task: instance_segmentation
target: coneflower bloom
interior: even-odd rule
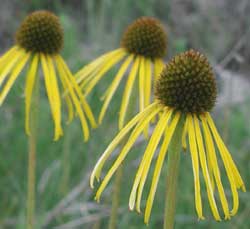
[[[212,213],[215,219],[219,221],[222,220],[217,207],[217,202],[214,195],[218,192],[225,219],[227,219],[236,214],[239,204],[238,193],[237,189],[241,188],[245,192],[245,186],[233,160],[228,150],[222,140],[216,128],[209,111],[214,107],[217,95],[216,82],[211,68],[205,56],[192,50],[176,56],[165,67],[156,83],[155,90],[156,101],[147,107],[133,118],[117,135],[107,148],[97,163],[92,173],[90,180],[90,184],[93,189],[95,178],[100,179],[102,169],[105,163],[115,149],[128,133],[132,130],[129,138],[114,163],[101,183],[95,198],[99,201],[101,195],[111,178],[125,158],[138,137],[142,132],[146,125],[159,113],[159,119],[153,132],[138,168],[132,188],[129,200],[129,207],[132,211],[135,207],[139,213],[143,189],[157,148],[161,143],[155,166],[151,185],[146,204],[144,219],[145,223],[148,223],[162,167],[168,151],[168,147],[177,126],[182,117],[184,120],[183,139],[179,139],[184,142],[188,139],[193,170],[194,180],[195,205],[199,220],[204,218],[202,205],[200,185],[200,168],[203,175],[206,187],[208,198]],[[227,198],[222,183],[221,172],[218,165],[218,153],[221,157],[230,186],[232,194],[232,208],[230,209]],[[217,187],[216,191],[213,186]]]
[[[63,133],[61,123],[61,103],[60,92],[57,77],[61,81],[63,89],[68,92],[65,96],[65,100],[67,104],[69,113],[68,121],[71,121],[74,115],[74,109],[81,120],[85,141],[89,136],[89,129],[86,117],[90,120],[91,125],[94,127],[96,124],[93,115],[89,106],[82,94],[72,74],[63,59],[59,54],[63,46],[63,30],[57,16],[47,11],[37,11],[27,16],[16,33],[16,44],[0,58],[0,87],[2,87],[0,93],[0,106],[3,103],[7,95],[17,78],[28,63],[28,68],[25,89],[26,132],[30,135],[30,111],[32,94],[34,86],[38,73],[39,64],[41,64],[43,72],[45,85],[55,127],[55,134],[54,139],[57,140]]]
[[[153,76],[158,76],[164,66],[163,62],[163,58],[166,53],[167,41],[166,33],[163,27],[159,21],[153,18],[147,17],[142,17],[133,22],[126,30],[123,35],[120,48],[105,54],[101,56],[86,66],[76,74],[76,78],[85,95],[89,94],[100,80],[104,77],[109,70],[121,61],[121,65],[111,84],[106,90],[102,97],[103,103],[99,116],[99,123],[101,123],[104,117],[111,100],[125,75],[127,71],[129,72],[126,84],[124,88],[123,96],[120,108],[119,117],[119,128],[123,127],[125,121],[125,117],[130,99],[133,86],[135,84],[136,78],[138,78],[139,92],[139,110],[142,111],[146,106],[150,104],[151,94],[151,88]]]

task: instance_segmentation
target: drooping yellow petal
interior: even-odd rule
[[[30,53],[24,53],[24,54],[17,64],[16,64],[11,73],[9,78],[3,88],[3,89],[0,94],[0,105],[2,104],[8,93],[15,81],[27,62],[30,56]]]
[[[120,50],[117,54],[110,59],[110,58],[105,62],[99,72],[95,75],[94,76],[91,80],[86,86],[85,91],[84,89],[84,94],[87,96],[92,90],[95,86],[108,71],[116,64],[124,58],[127,54],[124,50]]]
[[[47,58],[45,54],[41,53],[40,53],[42,68],[43,69],[45,85],[49,102],[52,115],[55,127],[55,131],[54,138],[55,141],[58,137],[57,130],[58,121],[56,113],[54,104],[55,102],[54,94],[53,93],[53,89],[52,78],[50,70],[48,64]]]
[[[96,194],[95,198],[98,202],[103,191],[107,185],[109,181],[122,162],[124,160],[134,143],[145,127],[151,120],[159,111],[162,108],[158,107],[149,114],[142,120],[141,121],[132,133],[127,142],[122,149],[118,157],[112,166],[109,170],[107,174],[101,184]]]
[[[211,166],[215,179],[218,190],[221,203],[225,215],[225,219],[230,219],[229,209],[228,204],[224,190],[221,180],[220,172],[215,151],[213,140],[211,134],[209,130],[205,116],[202,116],[200,117],[202,122],[204,135],[205,135],[205,140],[207,148],[207,152],[210,156],[211,160]]]
[[[97,126],[94,116],[90,107],[85,98],[81,92],[81,91],[69,69],[63,59],[59,56],[58,57],[60,60],[60,62],[64,69],[66,73],[65,77],[66,76],[68,80],[71,84],[76,93],[76,94],[80,100],[83,107],[84,112],[85,112],[88,119],[89,119],[90,123],[93,128],[96,128]]]
[[[95,166],[90,178],[90,185],[92,189],[94,186],[94,180],[96,176],[98,180],[99,179],[102,169],[103,166],[106,161],[109,157],[110,155],[117,146],[121,141],[127,134],[139,121],[143,119],[149,114],[155,110],[159,106],[157,103],[153,103],[153,104],[149,106],[142,112],[141,112],[134,117],[117,135],[109,145],[106,149],[105,151],[99,159]]]
[[[147,145],[147,149],[145,151],[135,177],[132,188],[130,195],[129,202],[129,206],[130,210],[132,210],[134,209],[137,193],[137,191],[141,178],[145,164],[148,158],[148,155],[149,149]],[[169,118],[171,114],[171,110],[166,111],[165,109],[164,112],[168,118]],[[156,135],[158,130],[154,130],[154,134]],[[151,142],[150,144],[152,145],[152,136],[150,140]],[[163,109],[161,107],[161,109],[158,113]],[[159,125],[158,128],[156,129],[159,129]],[[139,207],[138,210],[139,212]]]
[[[136,209],[139,213],[140,211],[140,206],[142,194],[145,183],[151,164],[154,154],[163,134],[168,125],[168,122],[171,116],[172,112],[172,110],[165,110],[162,115],[156,126],[154,131],[151,137],[147,147],[144,154],[146,159],[142,161],[140,165],[143,166],[141,175],[137,194]]]
[[[182,147],[185,152],[187,148],[187,141],[186,143],[187,134],[187,130],[188,122],[186,118],[185,122],[182,135]]]
[[[10,60],[12,60],[15,55],[16,55],[19,48],[17,46],[13,46],[10,50],[7,51],[4,55],[0,57],[0,73],[2,70]]]
[[[87,122],[81,106],[81,103],[78,98],[74,90],[74,88],[72,84],[69,80],[67,75],[68,75],[67,69],[65,69],[64,61],[63,63],[61,59],[61,58],[58,54],[56,57],[55,55],[55,59],[57,67],[61,81],[64,81],[64,83],[67,87],[68,92],[69,91],[72,101],[73,102],[80,119],[84,137],[84,140],[87,141],[89,137],[89,130]]]
[[[152,82],[151,84],[152,78],[152,74],[151,63],[151,59],[147,58],[145,58],[145,73],[144,78],[145,76],[144,83],[144,105],[145,107],[149,105],[150,104],[151,96],[151,92]],[[144,133],[145,137],[148,137],[148,127],[146,127]],[[154,119],[153,122],[155,121]]]
[[[144,91],[145,95],[145,108],[149,103],[150,105],[151,89],[152,74],[151,65],[151,60],[147,58],[145,60],[145,88],[144,86],[145,92]]]
[[[140,111],[144,111],[143,110],[145,106],[144,102],[145,96],[144,92],[145,84],[145,59],[144,57],[140,57],[139,75],[139,103]]]
[[[107,90],[106,97],[105,95],[105,100],[102,107],[99,117],[99,123],[101,123],[103,119],[106,112],[108,106],[112,98],[120,83],[127,69],[134,57],[133,55],[129,55],[120,68],[110,86]]]
[[[67,104],[68,115],[67,124],[71,122],[73,120],[74,116],[74,106],[72,100],[70,96],[70,94],[68,90],[67,85],[65,82],[65,80],[61,79],[61,81],[63,88],[64,92],[65,92],[62,97],[65,98],[66,106]]]
[[[19,65],[21,61],[21,60],[26,57],[26,52],[24,50],[20,49],[21,50],[14,50],[14,52],[9,55],[11,56],[8,56],[8,61],[5,61],[3,62],[4,64],[1,69],[0,72],[0,87],[1,87],[8,74],[9,74],[14,67],[18,65],[17,61],[19,60]]]
[[[192,162],[193,171],[194,179],[195,197],[195,203],[196,209],[199,219],[204,219],[204,217],[202,211],[202,204],[200,190],[199,170],[199,165],[197,148],[195,135],[195,131],[194,129],[192,115],[188,114],[187,116],[188,126],[188,132],[190,149]]]
[[[236,182],[237,188],[241,188],[244,192],[246,191],[244,183],[238,170],[227,148],[220,137],[211,117],[209,113],[207,113],[207,118],[209,122],[210,127],[213,128],[214,132],[216,132],[220,143],[227,158],[231,168],[233,172],[234,178]]]
[[[166,128],[166,132],[163,143],[162,144],[156,164],[153,176],[153,178],[149,194],[147,199],[144,220],[145,223],[148,224],[154,199],[158,183],[161,171],[167,152],[169,144],[171,140],[176,127],[178,122],[180,118],[180,114],[179,112],[175,114],[172,121],[169,126],[169,127]]]
[[[236,182],[234,178],[233,169],[231,166],[225,151],[223,145],[223,143],[212,120],[208,114],[206,116],[207,122],[211,130],[213,136],[218,148],[222,159],[224,164],[229,181],[231,187],[233,198],[233,209],[231,210],[231,214],[234,215],[237,213],[239,205],[239,199],[237,189]]]
[[[220,215],[219,214],[214,196],[213,190],[210,177],[209,174],[207,164],[205,152],[203,142],[203,140],[200,129],[199,122],[199,121],[195,114],[193,117],[194,121],[195,131],[196,136],[196,140],[198,147],[198,155],[199,155],[202,172],[204,177],[207,190],[208,198],[211,209],[214,217],[217,221],[221,221]]]
[[[48,55],[46,55],[46,56],[48,67],[50,74],[50,80],[52,92],[53,102],[54,109],[56,122],[55,125],[55,136],[54,140],[58,140],[60,136],[61,136],[63,135],[63,131],[61,125],[61,103],[60,94],[58,86],[58,84],[55,72],[54,65],[52,58]]]
[[[123,49],[116,49],[116,50],[106,53],[103,55],[102,55],[95,60],[93,61],[89,64],[85,66],[80,70],[76,73],[75,77],[78,84],[80,84],[95,71],[99,69],[105,62],[109,58],[111,58],[122,50]]]
[[[27,74],[25,90],[25,126],[26,134],[29,135],[30,135],[30,109],[31,105],[33,88],[35,83],[37,71],[38,66],[39,54],[35,54],[33,58]]]
[[[119,114],[119,129],[121,129],[124,125],[125,120],[125,116],[127,109],[129,101],[132,91],[132,90],[137,73],[139,64],[139,59],[140,58],[136,57],[133,65],[129,74],[125,89],[124,90],[123,96],[121,104],[121,106]]]
[[[160,58],[156,58],[154,61],[154,79],[155,83],[157,79],[158,80],[161,73],[165,65],[163,60]]]

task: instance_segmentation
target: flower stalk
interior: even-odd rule
[[[39,77],[36,77],[33,94],[31,101],[30,120],[30,133],[28,141],[28,175],[27,196],[27,219],[26,226],[27,224],[27,229],[32,229],[34,228],[35,214],[35,202],[36,196],[35,192],[36,174],[36,162],[37,140],[37,133],[38,121],[39,93]]]
[[[109,220],[109,229],[113,229],[117,228],[117,220],[119,204],[121,188],[122,177],[123,173],[123,166],[121,165],[117,171],[116,175],[115,176],[115,180],[113,188],[112,203],[111,212]]]
[[[183,114],[179,122],[176,127],[174,134],[169,146],[168,155],[167,169],[166,188],[165,210],[164,217],[164,229],[172,229],[174,228],[174,224],[176,205],[176,199],[178,179],[179,167],[180,158],[180,154],[182,146],[182,142],[179,140],[182,138],[182,134],[184,127],[184,120]]]

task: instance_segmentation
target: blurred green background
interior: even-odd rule
[[[41,9],[47,9],[56,13],[60,18],[65,31],[65,46],[62,54],[74,73],[85,64],[105,52],[119,47],[119,40],[125,27],[135,19],[141,16],[154,16],[160,19],[168,30],[168,52],[166,62],[175,54],[191,48],[197,49],[207,55],[215,70],[219,85],[219,96],[213,116],[220,132],[229,148],[246,184],[247,193],[240,192],[240,208],[238,214],[229,221],[217,223],[212,218],[204,185],[202,195],[206,220],[198,222],[194,206],[194,194],[192,168],[189,152],[181,155],[181,168],[179,182],[176,222],[176,228],[250,228],[250,194],[249,190],[250,168],[250,123],[249,119],[250,109],[250,32],[250,4],[249,0],[186,0],[83,0],[26,0],[18,1],[1,0],[0,15],[0,54],[4,52],[13,45],[15,32],[23,18],[30,12]],[[107,228],[108,217],[110,209],[112,183],[104,192],[101,204],[93,202],[93,193],[88,184],[89,174],[96,161],[117,131],[117,115],[122,93],[121,89],[111,104],[108,114],[100,127],[92,131],[90,141],[83,144],[81,129],[77,119],[69,126],[64,126],[64,136],[57,142],[53,142],[53,124],[47,99],[44,92],[41,96],[39,119],[39,135],[37,161],[37,191],[36,228]],[[11,91],[0,111],[0,228],[24,228],[25,219],[27,167],[27,138],[24,132],[24,72]],[[118,224],[119,229],[147,228],[143,223],[143,216],[128,211],[128,198],[137,166],[137,162],[141,157],[147,143],[142,141],[141,145],[131,151],[130,156],[125,162],[122,186]],[[148,228],[162,228],[165,188],[165,168],[162,173],[153,208],[151,220]],[[88,99],[96,116],[100,110],[99,96],[109,82],[105,82],[96,88]],[[144,192],[142,205],[145,206],[147,191]],[[227,186],[226,192],[229,199],[231,194]],[[144,189],[148,190],[150,181]],[[110,71],[110,78],[114,72]]]

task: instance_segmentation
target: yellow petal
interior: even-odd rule
[[[182,147],[184,151],[186,151],[187,145],[186,139],[187,137],[187,123],[188,125],[187,118],[184,125],[184,127],[182,137]]]
[[[133,55],[129,55],[120,68],[110,86],[107,90],[106,97],[105,95],[105,100],[102,107],[99,117],[99,123],[101,123],[103,119],[106,112],[108,106],[112,98],[120,83],[125,73],[133,58]]]
[[[157,79],[158,80],[160,75],[162,71],[165,66],[164,61],[160,58],[156,58],[154,61],[154,77],[155,83]]]
[[[0,73],[2,70],[6,65],[8,63],[16,56],[17,52],[20,49],[16,46],[14,46],[9,50],[4,54],[4,55],[0,57]]]
[[[66,67],[65,68],[65,63],[63,62],[61,57],[58,54],[55,58],[56,63],[60,78],[61,78],[61,81],[64,81],[65,86],[66,85],[71,97],[72,101],[73,102],[80,119],[83,132],[84,136],[84,140],[87,141],[89,137],[89,130],[87,122],[81,106],[81,104],[74,90],[72,83],[69,81],[68,76],[68,71]]]
[[[110,155],[113,151],[118,145],[121,141],[134,126],[141,120],[156,109],[157,109],[158,105],[159,107],[158,103],[153,103],[153,104],[149,106],[142,112],[141,112],[134,117],[117,135],[109,145],[96,164],[90,178],[90,185],[92,189],[94,186],[94,179],[96,176],[98,180],[99,179],[101,172],[103,166],[106,161],[109,157]]]
[[[204,217],[202,211],[202,204],[200,190],[199,170],[199,165],[197,148],[195,135],[195,131],[194,129],[192,115],[188,114],[187,116],[188,126],[188,132],[190,149],[192,162],[193,172],[194,178],[195,196],[195,203],[196,209],[199,219],[204,219]]]
[[[47,56],[47,61],[48,67],[50,74],[50,80],[52,92],[54,111],[55,109],[55,121],[56,119],[55,126],[55,136],[54,140],[58,140],[61,135],[62,137],[63,133],[61,125],[61,103],[60,94],[58,86],[58,84],[56,76],[53,62],[52,58],[48,55]]]
[[[30,56],[30,53],[24,53],[24,54],[17,64],[16,64],[11,73],[9,78],[3,88],[3,89],[0,94],[0,105],[2,104],[8,93],[18,76],[24,67],[28,60]]]
[[[195,129],[196,139],[198,147],[198,155],[199,155],[202,172],[204,177],[207,190],[208,198],[211,209],[214,217],[217,221],[221,221],[220,215],[219,215],[216,203],[214,197],[214,195],[210,177],[209,174],[207,164],[205,152],[204,148],[203,141],[200,129],[199,122],[199,121],[195,114],[194,117],[193,115]]]
[[[228,204],[224,190],[221,180],[221,177],[216,155],[213,140],[207,124],[205,116],[201,116],[201,119],[203,127],[205,138],[206,145],[207,147],[207,151],[211,158],[211,166],[215,179],[219,194],[219,195],[224,213],[225,215],[225,219],[230,219],[229,209]]]
[[[32,62],[29,68],[29,70],[27,74],[25,92],[25,124],[26,134],[30,135],[30,109],[31,105],[33,88],[35,83],[37,71],[38,65],[39,55],[37,54],[35,54],[32,60]]]
[[[153,117],[158,113],[161,108],[159,107],[154,110],[148,115],[143,119],[141,121],[132,133],[127,142],[122,149],[118,157],[112,166],[109,170],[107,174],[101,184],[96,194],[95,200],[99,201],[101,194],[107,185],[114,173],[118,168],[127,155],[129,151],[138,137],[140,135],[144,128]]]
[[[105,62],[100,70],[91,80],[86,87],[84,93],[87,96],[106,73],[107,72],[117,63],[123,58],[127,55],[127,53],[123,51],[125,50],[120,50],[117,54],[110,59],[110,58]]]
[[[166,128],[166,132],[163,143],[162,144],[156,164],[153,176],[153,178],[149,194],[147,199],[144,220],[145,223],[148,224],[151,213],[151,211],[155,195],[157,186],[158,184],[159,178],[164,161],[164,160],[166,156],[169,144],[171,140],[177,124],[180,118],[180,114],[179,112],[175,114],[172,121],[169,126],[169,127]]]
[[[123,96],[122,100],[121,105],[119,116],[119,129],[121,129],[123,127],[125,119],[125,115],[127,110],[128,105],[132,90],[137,73],[139,64],[139,59],[137,56],[132,67],[129,75],[128,78],[125,89],[124,90]]]
[[[6,78],[6,77],[11,71],[14,67],[14,66],[18,65],[18,59],[20,64],[21,61],[26,55],[25,51],[21,50],[16,50],[8,56],[8,61],[4,61],[3,64],[4,64],[1,69],[0,72],[0,87],[1,87],[3,83]],[[3,56],[2,58],[4,58]]]
[[[233,209],[231,210],[231,214],[234,215],[237,213],[239,205],[239,201],[237,189],[235,180],[234,179],[233,168],[232,168],[227,156],[223,145],[224,145],[221,139],[213,122],[209,115],[207,113],[206,117],[208,124],[211,130],[213,136],[218,148],[222,159],[224,164],[229,181],[231,187],[233,198]]]
[[[97,127],[97,125],[93,114],[91,109],[84,96],[81,92],[81,91],[75,80],[75,79],[71,73],[63,59],[59,56],[59,58],[64,69],[67,74],[65,75],[68,79],[68,80],[71,84],[82,104],[84,112],[85,112],[88,119],[89,119],[90,123],[93,128]]]
[[[144,77],[145,79],[145,59],[144,57],[140,57],[139,75],[139,101],[140,111],[144,111],[143,110],[145,106],[144,105],[144,95],[145,97],[144,93],[145,83]]]
[[[244,192],[246,191],[244,183],[238,170],[227,148],[220,137],[217,131],[212,119],[209,113],[207,113],[208,118],[210,121],[210,125],[212,125],[214,130],[217,132],[218,139],[219,137],[220,139],[221,145],[229,162],[231,168],[233,172],[234,176],[237,186],[237,188],[241,188]]]
[[[172,112],[172,110],[165,110],[162,115],[156,126],[154,131],[151,137],[147,147],[144,154],[145,155],[145,159],[146,160],[142,161],[141,166],[143,167],[139,184],[137,196],[136,209],[139,213],[140,211],[140,205],[141,201],[142,193],[145,183],[151,164],[154,154],[159,143],[164,132],[164,131],[168,125],[168,122],[171,116]]]
[[[78,84],[80,84],[84,81],[85,81],[87,77],[88,77],[94,72],[97,70],[97,72],[100,68],[105,62],[108,59],[120,52],[123,49],[116,49],[116,50],[109,52],[101,56],[100,57],[93,61],[89,64],[85,66],[75,74],[75,77]]]
[[[142,158],[141,162],[136,174],[133,184],[132,189],[130,195],[129,202],[129,206],[130,210],[133,210],[134,208],[136,199],[137,191],[141,178],[145,164],[148,158],[148,151],[149,153],[148,147],[147,147]],[[170,109],[166,115],[168,118],[170,115]],[[155,135],[157,133],[155,129],[154,132]],[[159,113],[162,109],[162,108],[157,112]],[[150,140],[151,142],[151,146],[152,144],[152,140]],[[137,210],[139,211],[139,207]],[[152,116],[151,120],[153,118]],[[138,126],[140,124],[139,122]],[[164,113],[166,112],[165,110]],[[159,130],[159,127],[158,128]]]

